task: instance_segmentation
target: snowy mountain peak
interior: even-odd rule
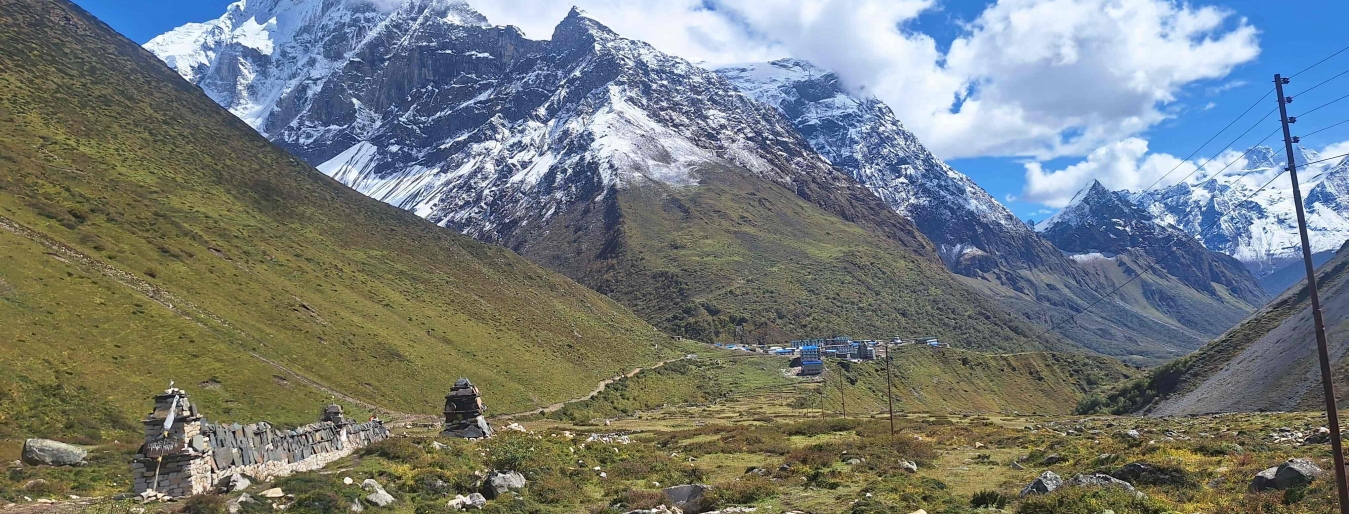
[[[1104,187],[1098,180],[1094,180],[1074,195],[1067,206],[1049,218],[1036,225],[1035,230],[1042,233],[1063,225],[1075,227],[1090,223],[1103,216],[1116,220],[1141,218],[1150,223],[1153,218],[1145,212],[1140,210],[1124,198],[1122,193],[1114,192]]]
[[[552,42],[571,46],[577,44],[612,41],[620,38],[619,35],[601,23],[587,16],[585,12],[577,7],[573,6],[566,16],[555,28],[551,38]]]

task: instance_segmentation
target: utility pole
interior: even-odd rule
[[[844,379],[841,373],[838,379],[838,385],[840,393],[842,414],[843,418],[847,419],[846,402],[846,398],[844,384]]]
[[[1300,237],[1314,324],[1323,390],[1333,455],[1340,510],[1341,514],[1349,514],[1349,485],[1346,480],[1346,474],[1336,401],[1326,335],[1305,219],[1304,207],[1297,180],[1293,143],[1297,140],[1291,136],[1289,125],[1297,120],[1288,117],[1286,106],[1293,98],[1284,96],[1283,87],[1290,80],[1275,73],[1274,77],[1289,171]]]
[[[892,443],[895,436],[893,401],[891,379],[891,355],[888,347],[886,350],[885,362],[886,368],[887,394],[890,432]]]

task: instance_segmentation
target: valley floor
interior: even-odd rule
[[[788,377],[775,359],[722,357],[694,365],[683,360],[614,382],[593,397],[551,412],[514,419],[523,432],[499,420],[497,438],[476,442],[435,438],[438,428],[401,423],[394,427],[397,437],[365,449],[322,470],[254,485],[245,491],[259,502],[241,504],[241,512],[274,512],[273,502],[291,512],[345,512],[358,500],[368,512],[446,513],[449,499],[478,490],[488,471],[511,469],[522,471],[529,481],[522,491],[487,502],[485,512],[628,512],[664,504],[663,487],[689,483],[710,484],[707,508],[754,507],[756,512],[861,513],[966,513],[988,505],[1019,513],[1322,513],[1334,508],[1333,480],[1325,475],[1304,488],[1250,494],[1247,487],[1255,473],[1294,457],[1309,458],[1329,470],[1329,445],[1317,439],[1323,417],[1315,413],[1239,414],[1194,418],[1077,417],[1062,415],[981,415],[915,412],[897,412],[893,439],[887,417],[872,404],[851,404],[846,418],[838,404],[811,402],[830,379]],[[0,478],[0,512],[139,512],[140,505],[110,498],[128,490],[126,463],[137,444],[113,443],[95,449],[89,467],[65,468],[11,466]],[[1049,494],[1018,498],[1019,491],[1048,469],[1067,479],[1079,474],[1108,473],[1131,482],[1142,495],[1111,487],[1068,486]],[[220,497],[201,497],[178,503],[147,506],[149,511],[222,512],[238,493]],[[398,500],[391,507],[373,507],[358,484],[369,477],[381,483]],[[0,445],[3,463],[17,458],[18,440]],[[261,499],[259,492],[279,486],[288,496],[275,500]],[[57,503],[35,503],[38,498],[56,498]]]

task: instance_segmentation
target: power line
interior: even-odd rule
[[[1253,103],[1236,118],[1231,121],[1222,129],[1216,133],[1187,156],[1179,162],[1170,170],[1141,192],[1141,194],[1151,190],[1169,175],[1174,172],[1196,155],[1206,146],[1242,118],[1263,101],[1273,92],[1273,88]],[[1265,115],[1266,119],[1273,111],[1271,111]],[[1229,143],[1228,147],[1232,146]]]
[[[1345,99],[1345,98],[1349,98],[1349,94],[1345,95],[1320,105],[1302,113],[1296,116],[1291,117],[1290,123],[1292,119],[1300,118],[1306,115],[1325,107]]]
[[[1344,52],[1349,49],[1349,46],[1346,47],[1339,50],[1311,65],[1289,76],[1290,79],[1295,77],[1319,65]]]
[[[1180,250],[1180,246],[1174,246],[1170,252],[1160,258],[1156,259],[1141,272],[1135,275],[1109,292],[1089,304],[1084,308],[1072,314],[1068,317],[1056,323],[1033,338],[1038,339],[1075,319],[1078,315],[1091,309],[1102,301],[1151,271],[1163,261],[1173,255]],[[1273,181],[1282,175],[1286,167],[1262,186],[1245,197],[1235,205],[1241,205],[1270,185]],[[1209,224],[1200,228],[1199,233],[1203,233],[1214,226],[1233,211],[1229,211],[1216,218]],[[1224,166],[1223,170],[1239,161],[1250,153],[1250,148],[1241,155]],[[1253,147],[1262,144],[1276,133],[1277,129],[1252,146]],[[1173,246],[1182,239],[1178,238],[1172,241]]]
[[[1301,91],[1296,96],[1309,92],[1339,77],[1349,73],[1349,68],[1331,77],[1326,79],[1319,83],[1311,87]]]
[[[1309,165],[1318,163],[1332,160],[1345,157],[1349,157],[1349,153],[1344,153],[1346,154],[1342,154],[1330,157],[1320,159],[1315,161],[1311,161],[1303,164],[1304,167]]]
[[[1349,119],[1347,119],[1342,121],[1323,127],[1312,132],[1308,133],[1298,136],[1300,138],[1305,138],[1335,127],[1347,123],[1349,123]]]

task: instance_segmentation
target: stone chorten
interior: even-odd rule
[[[207,457],[212,451],[202,434],[204,420],[184,390],[176,388],[170,382],[170,387],[154,398],[154,409],[143,421],[145,428],[145,441],[132,462],[132,472],[135,492],[145,497],[184,497],[203,493],[210,489],[211,465]]]
[[[447,395],[444,409],[445,421],[445,427],[440,435],[446,437],[454,437],[474,439],[492,437],[493,431],[483,415],[485,411],[478,388],[471,383],[467,378],[459,378]]]

